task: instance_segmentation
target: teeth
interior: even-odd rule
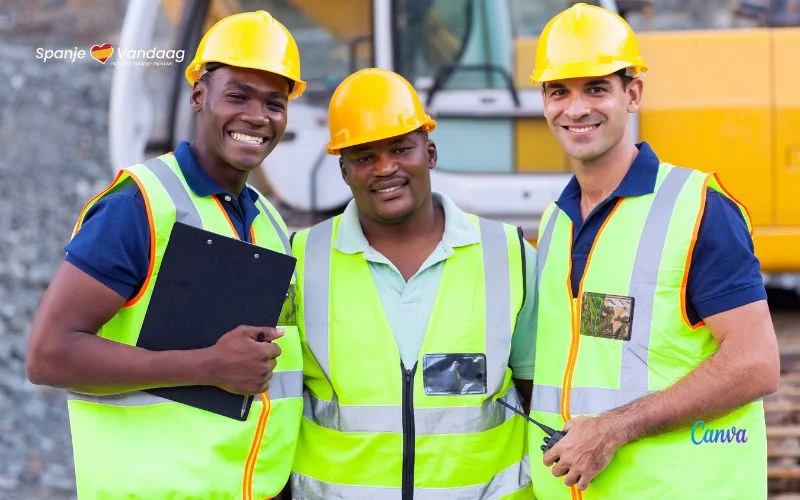
[[[591,125],[593,126],[579,127],[568,127],[571,132],[580,133],[588,132],[589,131],[597,127],[596,125]]]
[[[234,140],[250,144],[261,144],[265,141],[263,137],[256,137],[237,132],[233,132],[229,134]]]
[[[399,186],[394,186],[382,189],[376,190],[381,193],[386,193],[395,191],[399,189],[400,189],[401,186],[397,185]]]

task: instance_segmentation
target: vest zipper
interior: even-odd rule
[[[580,299],[582,290],[582,286],[578,298],[573,298],[571,305],[571,331],[572,335],[568,360],[565,372],[562,390],[562,417],[565,422],[571,418],[570,409],[570,395],[573,375],[579,347],[580,337]],[[578,490],[576,485],[572,485],[570,491],[572,500],[583,500],[582,492]]]
[[[402,500],[413,500],[414,484],[415,444],[415,427],[413,402],[414,376],[417,365],[416,363],[410,370],[405,369],[401,361],[401,369],[403,373],[402,417],[403,439],[402,489]]]
[[[580,311],[580,298],[573,298],[571,305],[571,339],[567,362],[562,383],[562,390],[561,411],[562,417],[566,422],[570,417],[570,395],[571,387],[580,339],[580,327],[579,323]]]

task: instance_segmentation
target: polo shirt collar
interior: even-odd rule
[[[639,151],[631,166],[616,189],[610,194],[609,199],[641,196],[654,193],[660,162],[656,154],[646,141],[636,145]],[[580,221],[580,209],[579,205],[581,192],[577,178],[573,175],[556,202],[557,206],[562,210],[574,221]]]
[[[480,243],[480,233],[467,214],[460,209],[446,196],[433,191],[432,195],[433,203],[443,208],[445,219],[445,226],[441,244],[446,249],[450,249]],[[355,200],[351,200],[343,212],[338,228],[336,239],[334,246],[340,252],[349,254],[364,253],[370,249],[369,243],[365,236],[361,227]]]
[[[214,195],[228,194],[235,197],[234,195],[223,188],[206,173],[200,165],[195,155],[191,149],[189,141],[182,141],[177,147],[173,153],[190,189],[197,195],[201,197],[206,197]],[[258,195],[253,189],[246,185],[243,192],[251,202],[255,203],[258,199]]]

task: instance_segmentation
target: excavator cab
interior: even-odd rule
[[[337,158],[326,154],[328,101],[337,84],[350,73],[370,65],[396,70],[414,85],[438,125],[432,137],[439,149],[439,166],[431,172],[433,188],[444,193],[469,212],[519,225],[534,240],[540,214],[558,195],[570,177],[568,162],[543,119],[541,93],[528,79],[533,66],[537,38],[548,19],[571,4],[572,0],[192,0],[130,0],[119,43],[120,47],[185,49],[184,62],[167,67],[116,66],[111,96],[110,137],[113,168],[118,169],[174,147],[177,142],[192,135],[192,119],[183,72],[203,32],[222,17],[240,11],[267,9],[293,33],[301,51],[302,77],[309,83],[305,95],[290,104],[288,126],[281,142],[251,181],[286,206],[306,214],[339,210],[350,200],[350,191],[340,177]],[[722,182],[751,210],[757,254],[766,273],[797,273],[800,269],[800,242],[800,111],[800,65],[795,64],[800,41],[800,0],[598,0],[592,2],[623,15],[635,30],[648,67],[642,109],[631,117],[634,136],[648,141],[663,160],[719,174]]]

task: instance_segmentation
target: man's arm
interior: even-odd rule
[[[556,476],[566,475],[564,483],[570,485],[577,483],[580,489],[586,489],[589,483],[610,461],[617,448],[636,439],[687,426],[697,420],[717,417],[777,390],[779,382],[779,350],[766,301],[758,301],[706,318],[707,323],[719,345],[719,350],[687,375],[665,390],[645,397],[596,417],[577,417],[565,423],[566,437],[544,455],[544,465],[553,465],[552,473]]]
[[[551,471],[556,476],[566,475],[565,484],[586,488],[593,477],[606,466],[619,446],[639,438],[690,425],[694,421],[719,416],[776,390],[779,378],[779,353],[750,233],[738,206],[722,194],[709,190],[689,273],[687,296],[687,312],[692,321],[703,318],[719,346],[718,351],[669,388],[608,412],[600,417],[578,417],[566,423],[567,436],[544,456],[544,464],[550,465],[558,461]]]
[[[623,444],[640,438],[691,425],[696,420],[714,418],[720,416],[777,390],[780,376],[780,357],[776,338],[767,303],[761,300],[704,319],[719,345],[719,350],[695,369],[666,390],[659,392],[607,413],[601,417],[621,429],[618,440]]]
[[[261,327],[241,326],[226,334],[212,347],[200,350],[155,352],[101,338],[95,333],[119,311],[125,301],[123,297],[68,262],[64,262],[57,271],[45,294],[32,326],[26,363],[28,377],[34,384],[44,384],[92,394],[111,394],[148,388],[187,385],[215,385],[235,393],[252,394],[265,391],[280,349],[277,344],[257,341],[258,333],[264,333],[267,341],[280,336],[275,329]]]

